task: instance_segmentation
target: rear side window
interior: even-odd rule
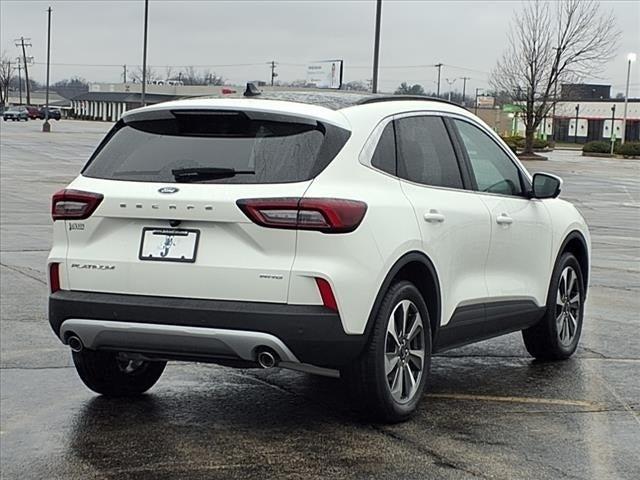
[[[415,116],[396,120],[396,136],[398,151],[398,176],[420,184],[453,188],[464,188],[459,167],[448,133],[441,118],[434,116]]]
[[[394,126],[393,122],[389,122],[383,131],[372,157],[371,165],[381,170],[393,175],[396,175],[396,148]]]
[[[226,111],[163,111],[154,113],[156,118],[136,120],[135,116],[128,122],[119,122],[94,154],[83,171],[83,176],[106,179],[166,183],[179,182],[234,183],[249,184],[299,182],[314,178],[329,164],[348,140],[350,133],[346,130],[313,120],[272,114]]]

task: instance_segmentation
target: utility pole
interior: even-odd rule
[[[376,13],[374,45],[373,71],[372,80],[372,93],[377,93],[378,87],[379,54],[380,36],[381,16],[382,4],[382,0],[377,0],[376,7]]]
[[[17,57],[18,71],[19,94],[19,104],[22,105],[22,79],[21,75],[22,65],[22,59],[19,57]]]
[[[51,7],[48,7],[48,18],[47,41],[47,58],[46,81],[46,86],[45,109],[45,117],[42,129],[43,132],[50,132],[49,113],[49,96],[50,74],[50,56],[51,22],[51,14],[52,10]]]
[[[127,83],[127,64],[123,65],[123,83]]]
[[[273,88],[274,84],[274,80],[278,75],[275,71],[277,64],[273,59],[270,63],[271,73],[271,85]]]
[[[143,51],[142,79],[141,104],[143,108],[146,104],[145,100],[146,86],[147,55],[147,42],[148,20],[148,0],[145,0],[144,19]]]
[[[22,48],[23,60],[24,68],[25,72],[26,90],[26,97],[27,105],[30,105],[30,89],[28,71],[27,64],[26,47],[31,47],[32,45],[30,42],[30,38],[19,37],[21,38],[15,40],[15,45]]]
[[[439,99],[440,95],[440,91],[441,73],[441,69],[443,65],[442,63],[439,63],[434,66],[437,68],[438,68],[437,87],[437,96]]]
[[[476,88],[475,91],[475,99],[474,114],[477,115],[478,111],[478,99],[479,91],[484,89],[480,88]]]
[[[466,93],[466,86],[467,80],[469,80],[472,78],[468,77],[461,77],[462,81],[463,80],[462,99],[462,106],[464,107],[466,103],[465,97]]]

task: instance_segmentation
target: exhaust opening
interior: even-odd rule
[[[78,336],[71,334],[67,339],[67,343],[70,348],[73,352],[78,353],[82,351],[83,349],[83,344],[81,340]]]
[[[280,360],[278,355],[272,350],[267,347],[258,347],[257,352],[257,361],[261,368],[268,369],[277,366]]]

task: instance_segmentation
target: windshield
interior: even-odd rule
[[[124,122],[120,120],[84,168],[83,176],[121,180],[171,183],[182,181],[216,183],[278,183],[304,181],[315,177],[335,156],[349,137],[349,131],[308,119],[230,111],[181,112],[176,110],[163,118]]]

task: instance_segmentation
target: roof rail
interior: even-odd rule
[[[358,105],[362,105],[381,102],[394,101],[428,101],[444,103],[463,108],[462,106],[456,103],[450,101],[435,97],[416,95],[374,95],[376,96],[371,96],[357,102]]]

